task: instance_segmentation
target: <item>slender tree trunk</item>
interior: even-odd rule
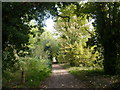
[[[22,70],[21,75],[21,84],[24,84],[25,82],[25,72],[26,71]]]

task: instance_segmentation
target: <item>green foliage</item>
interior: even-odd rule
[[[90,5],[95,6],[94,7],[94,11],[96,12],[91,12],[93,18],[95,18],[95,20],[94,24],[93,24],[96,30],[95,29],[96,34],[93,40],[93,38],[90,40],[94,42],[93,45],[95,45],[96,44],[98,48],[96,48],[100,50],[102,46],[103,50],[102,53],[104,57],[104,68],[106,73],[109,74],[118,74],[120,70],[119,67],[119,63],[120,51],[119,53],[120,47],[119,48],[120,44],[120,41],[119,43],[120,37],[119,39],[120,32],[119,28],[120,28],[119,26],[120,22],[119,23],[120,19],[119,13],[120,13],[119,7],[120,3],[118,2],[110,2],[104,3],[106,2],[102,3],[94,3]],[[92,6],[89,6],[89,7],[90,8]]]
[[[54,57],[56,52],[56,49],[52,51],[53,48],[54,48],[56,44],[54,42],[54,45],[47,45],[51,47],[51,50],[46,49],[48,50],[47,51],[43,50],[47,47],[45,46],[49,43],[43,43],[47,41],[47,38],[49,38],[51,37],[52,39],[52,35],[49,37],[46,37],[46,41],[41,39],[44,38],[40,35],[42,34],[44,30],[43,28],[44,24],[43,25],[43,20],[47,19],[50,15],[50,13],[53,14],[54,8],[55,3],[49,3],[49,5],[46,3],[39,3],[21,2],[18,3],[16,1],[15,3],[11,2],[7,3],[7,2],[2,4],[2,21],[3,27],[2,25],[3,33],[2,43],[3,49],[3,56],[2,58],[3,62],[2,67],[3,65],[3,86],[13,87],[12,86],[18,87],[23,87],[20,85],[21,79],[21,75],[24,70],[24,72],[25,76],[27,81],[26,80],[27,87],[31,87],[29,85],[33,86],[34,87],[38,86],[42,80],[50,74],[51,70],[52,66],[51,68],[52,62],[47,58],[51,55],[50,50],[52,53]],[[16,84],[18,86],[15,86],[15,84],[12,85],[12,82],[18,82],[19,86]],[[22,7],[20,6],[24,6],[24,8]],[[48,34],[45,36],[49,35],[51,34]],[[50,43],[52,40],[50,39]],[[47,10],[52,10],[50,11]],[[49,15],[48,13],[49,11]],[[35,24],[34,22],[35,20]]]
[[[60,48],[61,46],[59,53],[58,58],[60,62],[65,62],[69,63],[73,66],[102,66],[102,59],[99,63],[96,59],[96,57],[99,57],[99,52],[96,50],[95,52],[94,49],[96,46],[91,47],[87,47],[86,43],[91,36],[91,34],[94,35],[94,30],[91,30],[90,27],[90,23],[87,19],[87,15],[78,16],[75,12],[77,8],[77,6],[73,4],[71,4],[65,7],[62,7],[60,10],[61,13],[57,19],[56,26],[57,31],[60,32],[59,43],[60,41]],[[79,7],[83,5],[84,4],[80,4]],[[70,18],[67,18],[68,17]]]
[[[9,88],[15,86],[20,85],[21,73],[20,71],[14,71],[14,72],[10,69],[6,69],[5,71],[4,69],[4,74],[2,74],[2,87]]]
[[[58,42],[56,38],[55,38],[53,34],[52,34],[48,31],[44,29],[44,31],[40,36],[38,28],[32,28],[31,30],[31,34],[32,33],[35,35],[29,34],[29,45],[28,46],[32,56],[35,57],[39,58],[43,58],[48,59],[48,57],[51,61],[54,56],[55,58],[59,49]]]
[[[25,66],[26,67],[27,67],[25,71],[26,75],[26,83],[28,86],[29,87],[35,87],[39,86],[42,80],[44,80],[48,75],[49,77],[50,71],[51,73],[51,68],[49,68],[49,66],[48,61],[50,60],[44,60],[40,59],[42,60],[35,58],[29,58],[24,60],[27,60],[27,62]]]
[[[11,67],[14,66],[15,60],[16,59],[15,54],[22,57],[25,56],[24,51],[25,51],[29,50],[28,46],[29,42],[29,37],[30,31],[33,26],[31,24],[30,26],[29,22],[34,19],[37,23],[37,25],[34,25],[34,27],[37,27],[39,31],[39,33],[40,35],[43,31],[43,29],[40,29],[43,27],[43,23],[42,22],[44,19],[49,17],[49,14],[47,14],[48,10],[53,9],[55,3],[49,3],[49,5],[46,4],[48,3],[39,3],[21,2],[6,2],[2,3],[2,34],[3,34],[2,41],[2,46],[3,52],[9,53],[9,58],[3,57],[7,55],[3,55],[2,60],[3,58],[3,64],[4,70],[8,68],[10,66],[5,64],[9,62]],[[16,51],[14,54],[13,50],[17,50]],[[24,53],[19,53],[21,51]],[[22,7],[20,6],[24,6],[24,8]],[[52,12],[48,12],[51,13],[52,15]]]
[[[87,43],[88,44],[91,46],[92,46],[96,45],[96,49],[95,47],[94,52],[97,51],[100,53],[99,58],[96,60],[101,62],[100,58],[101,60],[102,58],[104,67],[106,73],[109,74],[118,74],[120,70],[119,66],[120,54],[120,36],[119,38],[120,32],[119,28],[120,20],[120,12],[119,8],[120,4],[119,2],[103,2],[99,3],[95,2],[96,3],[90,2],[85,3],[79,2],[81,3],[74,3],[75,6],[71,8],[71,12],[69,15],[67,11],[66,14],[67,12],[68,16],[72,14],[72,12],[75,10],[74,15],[75,13],[78,17],[82,17],[86,16],[89,21],[91,18],[95,20],[93,23],[94,28],[95,32],[91,34],[91,38],[90,36],[89,39]],[[66,10],[68,10],[69,9],[70,11],[69,6],[65,6],[68,7]],[[63,10],[64,12],[65,10],[65,9]],[[74,7],[74,10],[73,9]]]
[[[3,83],[3,87],[6,87],[6,85],[9,87],[21,88],[22,87],[38,87],[40,84],[42,80],[43,80],[50,75],[52,67],[52,61],[51,61],[53,56],[55,57],[58,50],[58,45],[57,40],[53,37],[54,36],[50,33],[46,31],[44,32],[43,33],[44,29],[38,25],[43,23],[37,21],[39,18],[36,20],[31,20],[32,18],[30,20],[26,21],[28,18],[30,14],[29,14],[25,17],[28,17],[23,19],[23,17],[20,18],[22,22],[22,24],[25,24],[29,29],[23,27],[26,31],[25,32],[21,31],[20,32],[22,33],[19,33],[19,30],[15,32],[13,31],[15,34],[16,35],[10,34],[13,35],[15,40],[13,41],[15,44],[19,43],[20,47],[21,48],[16,47],[19,45],[15,45],[11,43],[8,43],[4,44],[3,53],[3,74],[3,78],[4,82]],[[25,80],[25,83],[23,84],[19,83],[23,80],[21,73],[24,72]],[[25,44],[22,44],[22,42],[26,39],[23,37],[25,36],[29,37],[26,40]],[[38,13],[44,14],[44,10],[40,12]],[[33,14],[36,12],[32,12],[31,10],[31,14]],[[12,30],[15,27],[11,27]],[[30,6],[32,7],[30,8],[36,8],[34,7]],[[26,33],[26,35],[24,35],[22,34]],[[42,17],[40,20],[42,21]],[[28,7],[27,10],[29,11]],[[28,31],[28,33],[27,34],[27,29]],[[38,15],[34,16],[37,17],[37,16]],[[11,22],[14,23],[14,22],[15,21]],[[21,28],[22,26],[22,25],[20,26]],[[35,21],[36,23],[33,22]],[[19,39],[21,38],[22,40]],[[10,39],[12,39],[11,37]]]
[[[49,66],[49,62],[50,64],[49,60],[41,59],[27,57],[25,58],[20,58],[18,62],[20,62],[15,65],[15,67],[18,69],[14,71],[11,71],[11,69],[6,70],[3,75],[3,87],[7,87],[5,85],[9,84],[7,85],[9,85],[8,87],[16,87],[20,85],[21,75],[21,71],[24,70],[25,72],[25,81],[26,79],[25,84],[24,86],[29,87],[38,87],[40,85],[41,81],[43,81],[46,77],[50,75],[51,71],[51,68]]]
[[[83,67],[73,67],[69,69],[70,71],[69,72],[74,75],[81,77],[87,76],[90,75],[88,76],[99,75],[104,75],[104,73],[103,69],[95,68],[97,69]]]
[[[12,81],[16,81],[20,82],[21,75],[21,71],[25,71],[26,79],[26,83],[27,87],[37,87],[43,79],[49,75],[51,71],[52,60],[53,56],[58,58],[59,62],[64,62],[68,63],[72,66],[77,66],[82,68],[84,66],[95,69],[96,68],[102,68],[104,65],[104,71],[108,74],[120,74],[120,29],[119,31],[120,25],[120,2],[91,3],[86,3],[82,2],[78,3],[57,3],[57,7],[55,7],[55,3],[28,3],[24,2],[18,3],[8,2],[10,3],[2,3],[2,24],[3,33],[2,42],[2,46],[3,73],[3,86],[11,87],[15,85],[8,86]],[[56,38],[51,33],[46,31],[43,27],[43,20],[47,19],[50,15],[57,14],[56,21],[56,25],[55,27],[59,36],[60,37]],[[83,75],[90,74],[96,72],[97,71],[82,70]],[[93,23],[94,28],[92,30],[90,20],[95,19]],[[78,73],[76,69],[79,69],[74,67],[73,73],[76,74]],[[22,87],[21,85],[14,87]],[[24,8],[20,7],[24,5]],[[36,23],[31,22],[35,21]],[[56,11],[58,12],[53,12]]]

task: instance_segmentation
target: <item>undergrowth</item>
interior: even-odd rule
[[[95,67],[97,68],[89,67],[72,67],[68,64],[61,64],[62,67],[65,68],[73,75],[77,78],[79,78],[77,79],[83,82],[81,83],[83,83],[87,86],[85,87],[92,88],[120,88],[120,75],[109,75],[105,74],[103,69],[101,68]]]
[[[42,81],[51,74],[51,71],[50,64],[49,60],[42,59],[32,58],[21,58],[17,64],[16,64],[14,68],[18,68],[16,70],[8,69],[9,70],[4,70],[3,77],[3,88],[32,88],[39,87]],[[25,82],[24,84],[21,84],[21,73],[24,68]]]

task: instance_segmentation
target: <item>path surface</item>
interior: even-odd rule
[[[63,68],[58,64],[53,64],[52,69],[52,75],[48,78],[42,83],[41,88],[84,88],[85,86],[82,82],[77,80],[77,78],[76,78],[72,75],[70,73],[69,74],[67,70]]]

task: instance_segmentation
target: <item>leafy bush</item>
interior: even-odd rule
[[[27,66],[26,73],[26,82],[28,86],[32,87],[36,87],[41,84],[39,83],[46,78],[48,75],[49,77],[50,72],[51,74],[51,69],[48,62],[50,61],[48,60],[43,60],[45,59],[40,60],[36,58],[30,58],[27,60],[27,64],[26,68]]]
[[[17,68],[16,71],[13,71],[10,69],[5,70],[3,76],[3,87],[7,87],[5,86],[10,87],[18,88],[25,87],[38,87],[40,85],[41,81],[45,79],[46,77],[50,75],[51,71],[51,65],[50,67],[51,63],[50,60],[41,59],[35,58],[28,57],[24,58],[20,58],[16,64],[15,63],[14,68]],[[24,71],[25,78],[25,82],[24,85],[21,85],[21,72]]]

